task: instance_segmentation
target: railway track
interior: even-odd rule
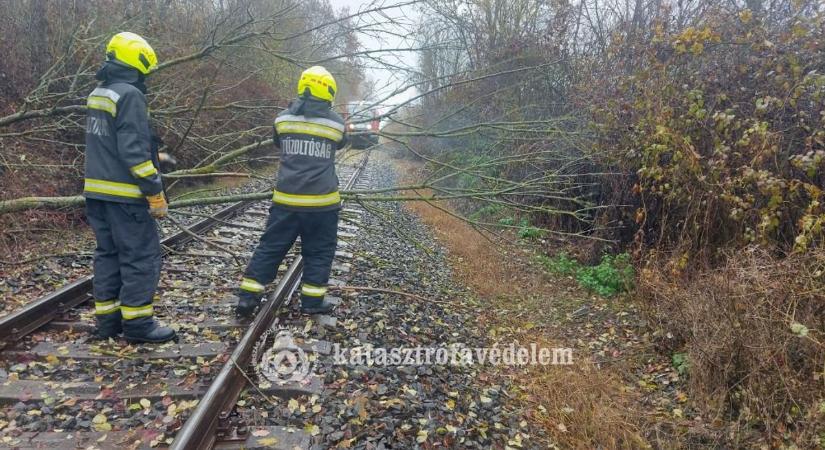
[[[304,261],[294,248],[279,271],[278,284],[251,323],[239,323],[233,316],[232,294],[243,267],[236,264],[235,257],[217,251],[189,233],[179,232],[162,240],[167,252],[155,311],[160,320],[179,325],[179,343],[136,346],[119,341],[94,341],[87,338],[94,321],[90,308],[77,308],[88,301],[92,277],[80,279],[14,313],[0,318],[0,338],[5,369],[0,369],[0,404],[6,404],[10,411],[0,423],[0,448],[153,448],[170,446],[175,449],[243,448],[308,448],[309,434],[286,427],[252,427],[234,411],[243,390],[248,387],[253,356],[258,354],[256,346],[283,316],[300,316],[288,307],[299,283]],[[268,215],[266,202],[239,202],[214,213],[211,218],[189,225],[189,229],[243,258],[251,254]],[[352,256],[345,250],[356,227],[346,223],[359,220],[361,210],[345,205],[339,230],[339,248],[333,268],[333,284],[345,278],[349,266],[342,260]],[[322,382],[311,377],[299,382],[271,384],[253,388],[261,394],[282,397],[320,394]],[[368,151],[353,164],[343,157],[338,170],[344,189],[367,187],[358,179],[368,160]],[[322,354],[329,349],[329,343],[305,338],[298,346]],[[334,322],[334,318],[322,316],[312,320]]]

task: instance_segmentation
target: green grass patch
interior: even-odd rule
[[[672,364],[675,369],[680,376],[686,376],[690,368],[690,364],[687,353],[674,353],[672,356]]]
[[[513,217],[506,217],[499,219],[498,223],[504,226],[513,226],[515,223],[515,218]]]
[[[501,214],[505,210],[504,206],[496,204],[490,204],[479,208],[467,217],[472,220],[478,220],[496,216]]]
[[[615,256],[605,255],[597,266],[583,266],[563,252],[553,257],[542,255],[537,256],[538,262],[548,271],[556,274],[573,276],[581,286],[604,297],[611,297],[619,293],[632,289],[635,272],[631,264],[629,255],[625,253]]]
[[[562,275],[574,275],[580,267],[579,263],[573,259],[569,257],[566,253],[562,252],[552,258],[546,255],[538,255],[537,259],[549,272]]]
[[[519,223],[519,227],[518,234],[519,238],[524,239],[538,239],[544,236],[545,232],[541,229],[530,225],[528,220],[526,218],[522,218]]]

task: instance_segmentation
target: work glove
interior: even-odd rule
[[[162,191],[158,194],[146,197],[149,204],[149,211],[152,216],[156,218],[162,218],[166,216],[168,211],[168,205],[164,194]]]

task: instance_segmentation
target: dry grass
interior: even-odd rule
[[[479,296],[482,303],[490,306],[489,312],[477,318],[481,329],[502,329],[519,342],[535,342],[542,347],[566,347],[572,345],[571,338],[560,331],[565,327],[558,311],[577,309],[571,294],[583,295],[569,279],[552,279],[529,264],[521,251],[503,246],[494,246],[465,222],[423,202],[409,202],[405,205],[427,224],[446,248],[456,276]],[[555,444],[560,448],[605,449],[642,448],[649,447],[640,435],[640,418],[634,405],[639,398],[622,383],[622,369],[598,367],[578,352],[573,366],[530,366],[526,368],[503,370],[497,375],[511,377],[521,389],[518,396],[523,400],[527,414],[537,425],[545,430],[551,441],[543,445]],[[402,175],[403,183],[413,182],[419,175],[419,167],[410,161],[392,160]]]
[[[663,270],[643,270],[639,282],[639,292],[649,306],[648,315],[659,329],[673,334],[672,351],[686,352],[690,366],[690,390],[702,414],[719,429],[727,429],[730,444],[738,448],[758,448],[762,445],[777,446],[794,444],[802,448],[820,448],[820,435],[825,432],[825,415],[821,411],[825,394],[823,371],[825,364],[825,252],[820,250],[779,259],[763,251],[749,249],[728,257],[726,266],[689,279],[682,279]],[[655,268],[668,266],[651,260],[649,266]]]
[[[622,379],[603,369],[596,368],[592,363],[579,361],[574,367],[547,366],[528,370],[520,380],[548,412],[537,415],[538,422],[547,430],[556,444],[563,448],[590,449],[596,448],[615,449],[629,449],[650,447],[640,434],[638,412],[634,410],[632,398],[622,390]]]

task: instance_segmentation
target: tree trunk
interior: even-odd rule
[[[34,73],[41,74],[49,67],[49,58],[48,39],[49,33],[47,15],[47,0],[30,0],[29,7],[29,32],[26,37],[30,40],[30,60]]]

